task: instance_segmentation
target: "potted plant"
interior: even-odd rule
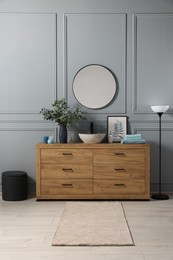
[[[40,112],[43,116],[45,120],[48,120],[53,121],[59,124],[60,127],[59,132],[59,139],[60,143],[67,143],[67,126],[69,126],[73,123],[75,123],[80,120],[85,119],[84,112],[79,109],[81,108],[78,107],[73,110],[71,110],[66,101],[63,97],[62,99],[58,100],[55,100],[53,104],[52,105],[52,109],[42,108]]]

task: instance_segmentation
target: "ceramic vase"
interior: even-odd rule
[[[63,124],[60,124],[59,127],[59,142],[62,143],[67,143],[67,126]]]

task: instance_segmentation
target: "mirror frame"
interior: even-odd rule
[[[117,92],[117,83],[116,78],[110,69],[102,65],[96,64],[90,64],[83,67],[75,74],[72,85],[73,92],[74,96],[79,103],[87,108],[92,109],[98,109],[106,107],[114,98]],[[105,76],[100,79],[97,74],[96,77],[98,78],[94,78],[95,75],[93,75],[94,71],[92,72],[91,77],[88,77],[89,74],[83,75],[85,72],[90,73],[85,69],[92,69],[93,66],[95,70],[100,68],[100,72],[96,71],[98,75],[99,72],[101,76]],[[87,96],[87,98],[86,97],[86,91],[85,93],[85,97],[82,97],[81,96],[81,92],[84,93],[81,90],[78,94],[77,91],[82,84],[83,86],[82,90],[87,89],[88,89],[88,85],[89,87],[89,91],[92,90],[94,94],[94,96],[93,97],[92,93]],[[103,93],[101,94],[105,98],[99,99],[98,93]],[[108,93],[108,84],[110,85],[111,89],[110,88],[110,93]],[[87,100],[88,99],[90,99],[90,102],[87,102]],[[83,76],[83,78],[79,78],[79,76]],[[77,84],[75,87],[75,83]],[[84,100],[86,98],[85,102]],[[96,80],[94,81],[91,80]],[[94,88],[95,85],[95,90]]]

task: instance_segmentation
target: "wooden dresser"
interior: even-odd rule
[[[110,144],[106,143],[94,144],[75,143],[65,144],[60,144],[36,144],[36,153],[37,157],[36,162],[36,196],[38,200],[45,199],[144,199],[146,200],[150,198],[150,144]]]

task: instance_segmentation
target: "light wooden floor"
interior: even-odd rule
[[[25,201],[11,202],[4,201],[0,199],[0,260],[87,260],[173,260],[173,198],[166,201],[126,201],[122,202],[135,244],[135,246],[109,247],[52,247],[51,243],[56,229],[65,205],[65,201],[56,201],[38,202],[33,198]]]

